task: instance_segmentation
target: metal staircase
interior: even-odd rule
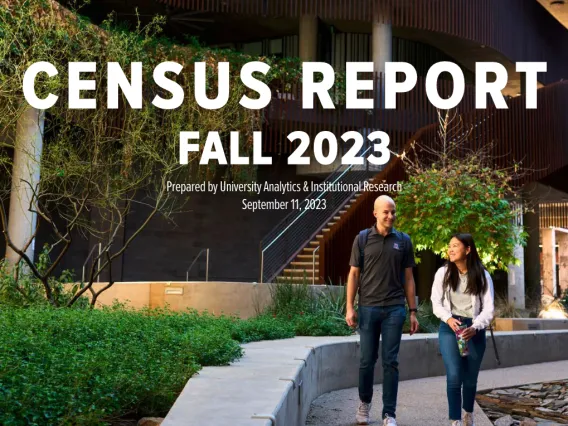
[[[284,269],[278,279],[279,281],[283,281],[297,283],[324,284],[325,282],[319,273],[319,254],[320,240],[323,239],[325,233],[330,231],[330,228],[337,223],[353,204],[357,198],[361,196],[361,192],[356,192],[348,201],[314,238],[308,243],[290,264],[289,267]],[[367,180],[372,181],[372,177]]]
[[[263,238],[260,244],[260,282],[271,282],[282,279],[295,282],[321,283],[323,281],[319,275],[318,247],[324,235],[348,210],[360,195],[359,191],[350,190],[378,173],[375,167],[372,171],[367,167],[341,165],[324,180],[323,184],[343,185],[340,190],[330,191],[324,186],[325,190],[311,192],[306,198],[310,200],[325,200],[326,209],[318,210],[297,210],[290,213],[268,234]],[[372,149],[368,146],[362,154],[366,154]]]

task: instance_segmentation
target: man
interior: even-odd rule
[[[347,289],[346,323],[351,327],[355,327],[357,323],[357,315],[354,309],[355,296],[359,288],[359,312],[360,346],[359,393],[360,403],[356,416],[357,424],[369,424],[371,403],[373,394],[374,370],[378,357],[379,341],[382,333],[383,399],[382,417],[384,426],[396,426],[396,408],[399,376],[398,371],[398,355],[404,322],[406,318],[405,297],[410,310],[410,334],[415,334],[419,325],[416,317],[415,286],[412,269],[415,265],[412,242],[408,235],[394,229],[396,214],[395,202],[390,197],[383,195],[375,200],[373,214],[377,222],[368,232],[367,237],[362,236],[363,247],[359,235],[355,238],[352,249]],[[362,259],[360,248],[365,251]]]

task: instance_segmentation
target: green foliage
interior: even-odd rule
[[[338,289],[324,287],[321,291],[316,291],[306,284],[293,284],[286,281],[275,283],[271,288],[271,301],[264,314],[289,322],[293,324],[296,335],[312,336],[349,335],[353,332],[347,325],[345,319],[346,296],[344,287],[340,288],[341,293],[334,291]]]
[[[513,187],[514,180],[519,177],[521,170],[518,164],[508,168],[499,169],[495,165],[495,159],[490,155],[491,143],[478,150],[473,150],[468,139],[471,131],[466,129],[460,121],[455,125],[456,117],[450,117],[449,110],[444,117],[440,116],[439,140],[428,140],[414,147],[412,151],[401,156],[408,177],[396,197],[397,207],[397,227],[412,236],[416,252],[428,249],[447,259],[447,247],[453,233],[471,233],[484,266],[492,273],[497,269],[507,271],[509,264],[520,265],[520,260],[515,258],[513,251],[516,245],[525,245],[528,234],[516,224],[517,214],[522,211],[506,199],[516,199],[518,195]]]
[[[294,336],[293,327],[287,322],[270,317],[242,320],[230,317],[216,317],[191,311],[177,313],[162,309],[134,311],[117,308],[97,310],[56,309],[49,307],[34,306],[27,309],[0,307],[0,425],[64,425],[68,424],[101,425],[125,416],[136,419],[145,416],[163,416],[168,411],[189,378],[203,366],[226,365],[241,357],[244,353],[239,343],[262,339],[285,338]]]
[[[45,295],[45,289],[43,283],[33,274],[29,270],[22,260],[16,268],[12,268],[6,264],[6,259],[0,261],[0,307],[3,305],[15,307],[47,306],[49,303]],[[79,289],[79,283],[71,287],[63,285],[75,282],[73,274],[70,270],[64,270],[59,277],[51,276],[48,281],[53,293],[54,299],[58,305],[65,306],[76,293]],[[36,265],[37,270],[41,272],[45,272],[51,264],[47,244],[38,257],[38,261]],[[89,306],[89,300],[85,297],[81,297],[73,306],[76,308],[84,308]]]
[[[486,168],[479,168],[474,158],[463,160],[455,160],[448,162],[445,167],[434,166],[410,177],[397,196],[398,227],[412,236],[417,251],[428,249],[446,258],[447,246],[453,233],[472,233],[483,263],[491,273],[496,269],[507,270],[507,264],[520,264],[513,254],[514,247],[519,243],[525,244],[526,232],[518,232],[514,223],[515,214],[505,196],[505,189],[502,184],[506,179],[505,174]]]
[[[566,311],[568,311],[568,289],[565,289],[562,296],[560,300],[560,302],[563,306]]]
[[[428,300],[420,303],[417,308],[418,310],[416,314],[419,325],[419,333],[437,333],[439,328],[440,323],[440,319],[434,315],[431,302]],[[410,316],[407,310],[407,314],[404,326],[403,327],[403,333],[408,333],[410,330]]]

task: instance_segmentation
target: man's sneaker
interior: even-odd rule
[[[451,426],[462,426],[462,424],[461,420],[454,420],[451,424]]]
[[[473,417],[473,413],[466,412],[464,413],[463,422],[463,426],[474,426]]]
[[[370,413],[371,403],[367,403],[361,402],[360,403],[356,416],[356,418],[357,424],[362,425],[368,425],[370,421]]]
[[[397,426],[397,424],[395,418],[391,417],[387,414],[384,419],[383,422],[383,426]]]

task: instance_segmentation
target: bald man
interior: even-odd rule
[[[395,229],[396,209],[394,200],[384,194],[375,200],[373,214],[377,221],[372,228],[364,230],[355,238],[352,249],[347,289],[346,323],[351,327],[356,327],[358,318],[360,341],[359,394],[360,402],[356,416],[357,424],[369,424],[374,380],[374,368],[378,358],[379,342],[382,334],[382,345],[381,352],[383,371],[383,403],[382,418],[384,426],[396,426],[396,409],[399,377],[398,368],[398,355],[403,327],[406,317],[405,299],[408,303],[410,314],[410,334],[415,334],[419,325],[416,317],[415,286],[412,269],[415,265],[412,241],[408,235]],[[359,295],[358,316],[354,309],[354,300],[358,290]]]

